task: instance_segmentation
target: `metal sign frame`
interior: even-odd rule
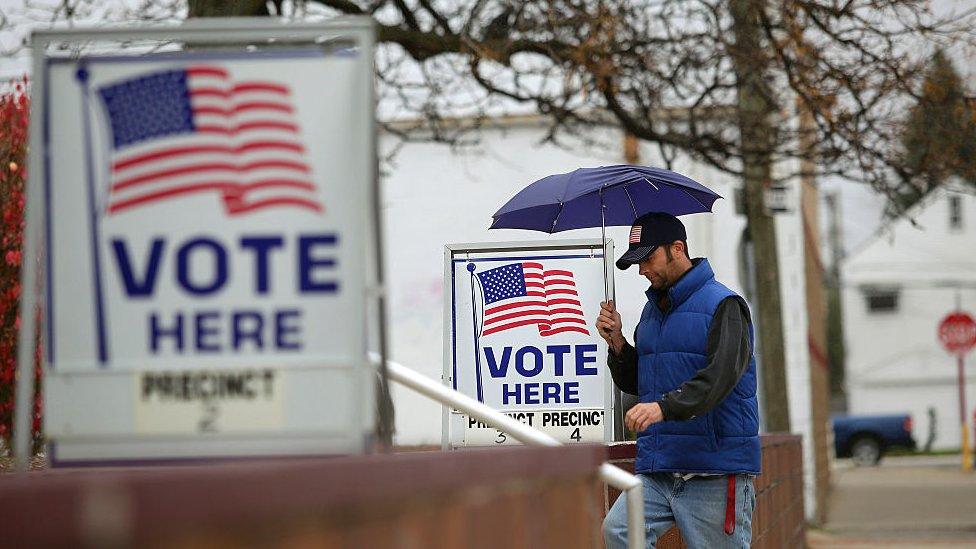
[[[21,311],[22,325],[19,336],[18,378],[15,436],[16,455],[21,468],[25,467],[30,453],[30,419],[34,390],[33,361],[37,343],[33,332],[38,306],[47,304],[47,278],[50,272],[43,259],[49,246],[44,183],[48,178],[50,151],[46,150],[47,135],[47,67],[53,60],[80,58],[81,45],[131,42],[176,43],[223,55],[259,51],[283,51],[314,48],[326,51],[340,43],[359,52],[353,81],[366,108],[356,114],[363,129],[365,165],[360,166],[367,187],[363,190],[370,219],[364,222],[365,233],[363,313],[365,327],[361,362],[350,367],[351,380],[363,402],[356,403],[358,418],[342,432],[308,434],[276,433],[209,438],[181,439],[181,449],[170,451],[175,437],[130,437],[124,440],[86,439],[79,444],[88,449],[101,445],[94,458],[70,460],[71,465],[112,462],[135,463],[147,461],[170,461],[275,455],[301,455],[368,451],[373,440],[374,390],[375,369],[368,357],[368,347],[380,352],[379,368],[385,391],[386,345],[381,236],[374,103],[374,67],[375,25],[369,17],[344,17],[324,23],[304,24],[253,18],[208,19],[191,20],[179,25],[156,25],[139,28],[125,27],[34,31],[31,43],[35,54],[32,93],[35,98],[30,125],[31,152],[28,163],[32,178],[27,190]],[[52,365],[42,348],[42,364],[47,372]],[[62,46],[57,55],[48,55],[51,45]],[[127,370],[108,375],[132,375],[135,371]],[[63,55],[63,51],[74,51],[74,55]],[[313,364],[301,368],[318,368]]]
[[[608,239],[602,244],[600,239],[578,239],[449,244],[445,246],[444,257],[444,289],[452,288],[450,292],[445,292],[443,339],[444,344],[442,381],[446,387],[453,387],[453,372],[454,352],[452,336],[452,323],[448,320],[453,318],[454,313],[453,280],[454,262],[467,260],[466,256],[474,253],[481,254],[495,252],[563,252],[575,250],[588,253],[596,257],[603,256],[603,262],[608,272],[612,273],[614,252],[612,239]],[[605,364],[603,357],[597,359],[597,366],[604,371],[603,404],[603,442],[615,441],[615,428],[619,420],[614,412],[616,388]],[[442,448],[446,450],[454,448],[452,438],[455,434],[452,425],[452,410],[447,406],[442,406]],[[612,276],[608,279],[610,299],[614,299],[614,280]]]

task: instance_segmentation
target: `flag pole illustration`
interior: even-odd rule
[[[467,264],[467,269],[470,274],[471,302],[472,308],[472,323],[474,339],[474,348],[477,388],[477,397],[479,402],[484,402],[481,370],[480,361],[480,342],[481,328],[478,322],[477,303],[475,289],[475,276],[476,265],[472,262]]]
[[[108,352],[106,339],[104,298],[103,293],[101,270],[100,237],[100,215],[96,190],[91,139],[85,139],[85,151],[86,175],[88,186],[89,211],[91,227],[91,245],[93,268],[95,299],[95,321],[98,358],[101,367],[106,367],[108,359]],[[90,108],[89,72],[86,65],[81,65],[76,72],[76,78],[82,87],[82,110],[83,122],[87,135],[92,135]]]

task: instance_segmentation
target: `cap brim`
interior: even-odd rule
[[[616,261],[616,265],[618,269],[625,270],[632,265],[639,263],[645,259],[655,250],[657,245],[634,248],[629,250]]]

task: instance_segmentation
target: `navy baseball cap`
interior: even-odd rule
[[[616,265],[619,269],[624,270],[635,264],[639,263],[651,255],[659,245],[671,243],[675,241],[687,241],[686,231],[682,222],[673,215],[661,212],[650,212],[637,218],[632,226],[630,233],[628,250],[616,261]]]

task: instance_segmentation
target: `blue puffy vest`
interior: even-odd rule
[[[746,371],[732,392],[717,406],[705,414],[686,421],[667,421],[656,423],[638,435],[636,471],[644,473],[657,472],[744,473],[759,474],[761,463],[755,358],[754,354]],[[652,289],[647,290],[648,300],[634,334],[638,354],[638,386],[640,402],[655,402],[693,377],[697,371],[705,367],[707,335],[712,318],[722,300],[736,294],[714,278],[714,274],[707,260],[701,259],[668,291],[671,304],[670,312],[664,315],[657,304],[660,295]],[[750,338],[754,337],[750,323]]]

